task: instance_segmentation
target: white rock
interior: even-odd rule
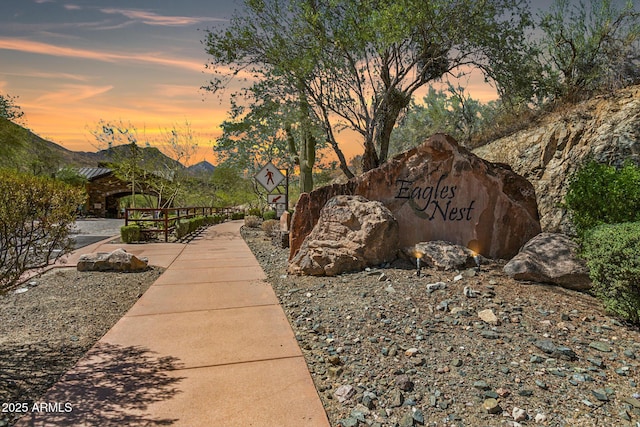
[[[458,275],[453,278],[454,282],[456,282],[463,279],[463,275],[461,274]]]
[[[527,415],[526,410],[516,407],[514,407],[512,411],[512,416],[516,422],[524,421],[527,419]]]
[[[334,394],[340,403],[342,403],[349,399],[355,395],[356,391],[353,386],[349,385],[342,385],[336,390]]]
[[[538,424],[544,423],[547,419],[546,415],[541,413],[537,413],[535,417],[535,422]]]

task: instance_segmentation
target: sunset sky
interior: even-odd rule
[[[241,7],[241,0],[0,0],[0,93],[18,97],[17,103],[25,113],[26,126],[39,135],[75,151],[95,151],[100,148],[91,134],[100,120],[129,122],[139,130],[144,129],[149,134],[188,122],[200,139],[201,150],[192,163],[205,159],[216,162],[209,144],[220,134],[219,124],[225,119],[228,105],[200,89],[208,80],[204,65],[208,61],[202,42],[207,28],[223,25],[236,9]],[[495,93],[478,79],[469,82],[471,96],[485,101],[494,97]],[[359,149],[347,140],[344,149],[349,154]]]

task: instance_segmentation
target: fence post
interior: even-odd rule
[[[168,230],[169,226],[168,215],[168,209],[164,208],[163,207],[162,212],[164,216],[164,229],[165,239],[165,243],[168,242]]]
[[[125,208],[125,226],[128,226],[129,208]]]

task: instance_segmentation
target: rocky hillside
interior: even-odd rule
[[[40,174],[50,174],[63,167],[95,167],[104,162],[115,161],[126,158],[130,155],[128,146],[122,145],[95,152],[82,152],[72,151],[50,141],[46,140],[13,122],[0,118],[0,168],[5,167]],[[141,164],[145,163],[157,168],[161,165],[166,165],[172,169],[178,169],[184,167],[180,163],[168,157],[155,147],[140,147]],[[199,168],[208,168],[205,164]],[[211,168],[215,167],[207,163]]]
[[[510,136],[500,139],[474,150],[475,154],[492,162],[505,163],[532,182],[535,187],[543,231],[569,231],[569,222],[567,212],[560,206],[565,196],[569,177],[586,159],[593,158],[598,161],[618,165],[629,159],[640,164],[640,86],[633,86],[611,94],[597,97],[549,115],[534,126]]]

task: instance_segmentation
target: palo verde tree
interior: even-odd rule
[[[526,29],[531,25],[526,0],[488,0],[480,2],[473,0],[349,0],[245,0],[244,14],[233,16],[228,26],[209,30],[204,42],[211,59],[209,67],[215,73],[207,89],[216,92],[231,86],[234,78],[243,75],[256,84],[271,80],[277,88],[294,88],[303,110],[305,101],[312,117],[322,125],[325,140],[334,150],[343,172],[349,177],[353,175],[337,142],[336,134],[343,129],[353,130],[361,136],[363,148],[363,167],[365,171],[384,163],[388,157],[390,136],[400,115],[410,103],[413,95],[418,89],[448,73],[466,66],[479,66],[496,85],[501,93],[512,96],[530,96],[530,88],[523,83],[530,72],[522,58],[531,52],[525,45]],[[514,76],[520,76],[517,85],[512,83]]]
[[[617,8],[612,0],[591,0],[587,5],[583,2],[576,4],[567,0],[556,0],[549,11],[540,17],[540,28],[544,31],[539,50],[544,54],[541,61],[545,66],[544,74],[549,82],[547,87],[549,99],[564,99],[575,101],[602,89],[609,90],[640,82],[640,12],[635,7],[633,1],[627,1],[622,8]]]

